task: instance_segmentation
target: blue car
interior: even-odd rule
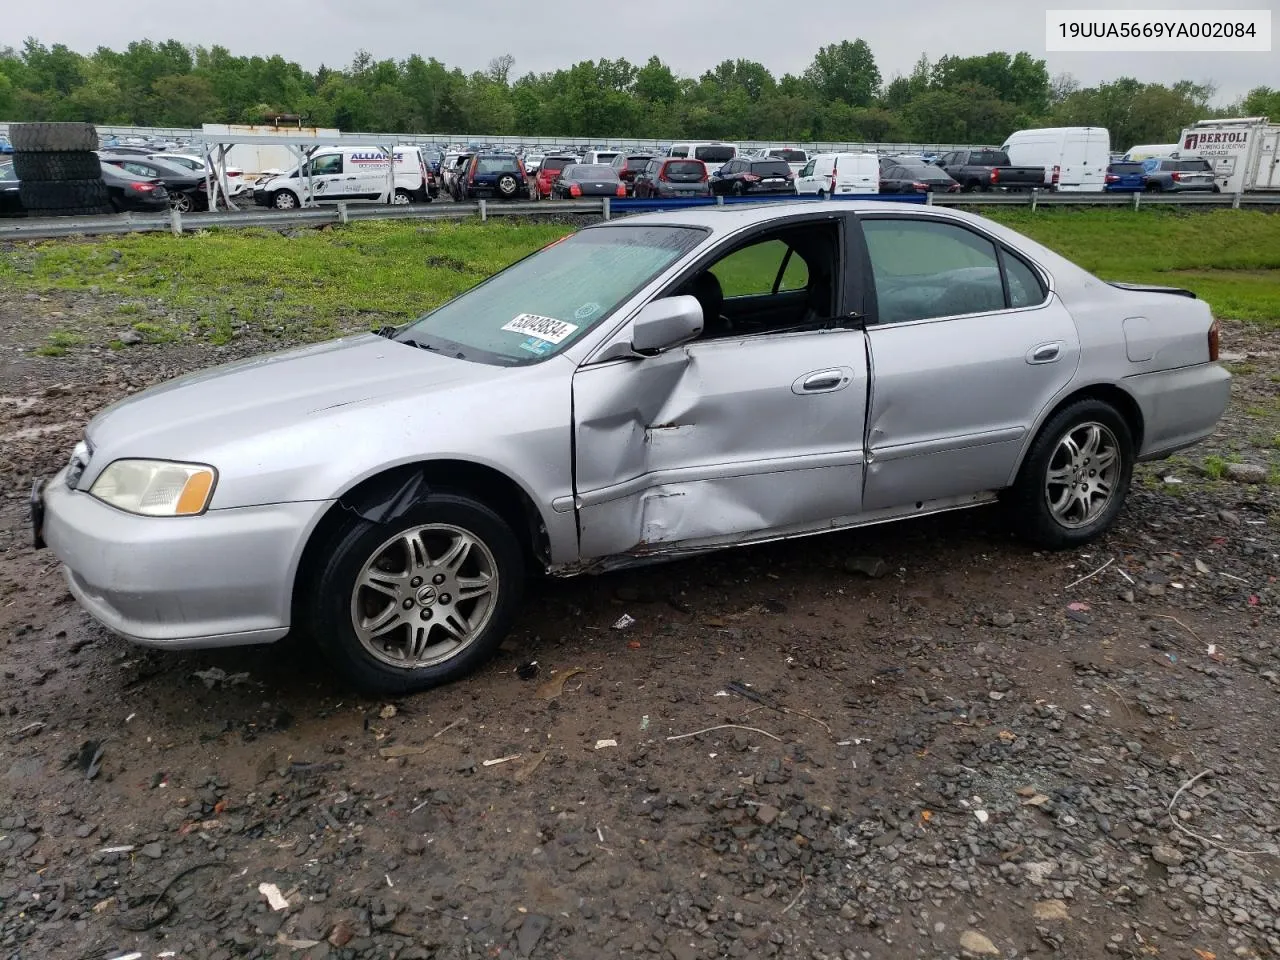
[[[0,154],[11,154],[15,151],[7,137],[0,136]]]
[[[1146,186],[1146,172],[1144,162],[1116,162],[1110,164],[1107,169],[1104,180],[1104,192],[1142,192]]]

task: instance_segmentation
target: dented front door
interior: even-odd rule
[[[696,342],[651,358],[621,360],[579,369],[574,380],[576,502],[579,513],[581,555],[584,559],[623,554],[659,554],[811,529],[825,521],[856,514],[860,511],[867,384],[866,336],[859,330],[832,330]]]

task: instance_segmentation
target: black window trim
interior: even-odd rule
[[[951,217],[913,212],[901,213],[859,212],[856,216],[856,229],[849,232],[856,233],[861,254],[860,272],[864,303],[863,315],[868,330],[877,326],[890,327],[949,321],[955,319],[1020,311],[1045,309],[1052,300],[1054,291],[1051,277],[1046,270],[1025,255],[1009,247],[1003,240],[974,225]],[[875,278],[862,226],[863,222],[869,220],[912,220],[945,224],[969,231],[993,244],[996,250],[1005,305],[1002,309],[881,323],[879,318]],[[1014,257],[1030,270],[1040,286],[1042,297],[1040,303],[1019,307],[1010,306],[1008,282],[1003,259],[1005,255]],[[850,253],[854,245],[850,242]]]

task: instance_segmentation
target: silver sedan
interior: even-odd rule
[[[308,632],[344,674],[363,688],[394,693],[456,679],[485,660],[511,626],[530,570],[569,575],[1005,501],[1020,533],[1051,549],[1087,543],[1117,521],[1136,461],[1164,457],[1211,434],[1228,401],[1229,376],[1217,363],[1217,326],[1206,304],[1184,290],[1105,283],[1027,238],[975,215],[914,205],[844,202],[670,212],[595,225],[554,243],[389,336],[361,335],[196,373],[129,398],[95,417],[65,468],[32,494],[36,530],[63,563],[72,594],[103,625],[140,644],[184,648],[272,642],[294,628]]]

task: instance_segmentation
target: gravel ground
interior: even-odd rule
[[[112,314],[110,296],[0,300],[0,958],[180,958],[747,957],[860,958],[1048,955],[1197,958],[1280,957],[1280,642],[1280,485],[1280,333],[1230,326],[1225,340],[1239,371],[1232,408],[1217,438],[1173,462],[1141,468],[1121,526],[1087,551],[1044,555],[1012,542],[989,510],[733,552],[636,572],[542,585],[497,660],[467,682],[393,703],[351,697],[300,640],[268,648],[191,654],[143,652],[103,633],[71,601],[50,555],[29,548],[24,502],[32,477],[58,469],[87,417],[106,402],[161,378],[260,349],[264,344],[75,347],[57,359],[31,355],[51,331]],[[1246,483],[1251,463],[1273,482]]]

